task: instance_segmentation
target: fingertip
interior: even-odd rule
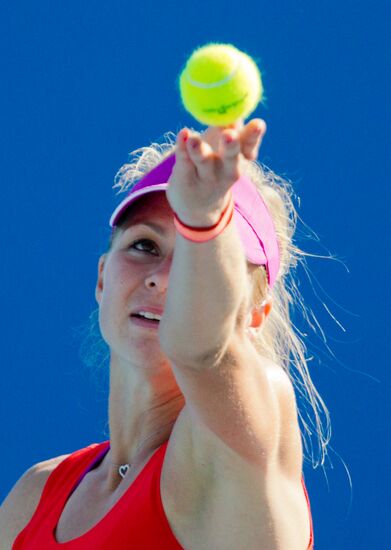
[[[176,141],[177,145],[177,149],[178,149],[183,152],[186,150],[186,144],[189,138],[189,134],[190,134],[189,130],[187,128],[183,128],[177,135],[177,139]]]
[[[253,131],[258,133],[262,134],[262,135],[266,133],[267,127],[266,123],[263,119],[259,118],[255,118],[257,119],[253,119],[250,124],[251,124]]]
[[[232,123],[227,125],[226,128],[229,129],[240,130],[243,128],[244,124],[244,119],[241,118]]]
[[[222,134],[222,139],[225,144],[230,144],[239,138],[239,135],[236,129],[232,128],[228,128],[230,129],[225,129]]]
[[[188,141],[190,135],[190,131],[188,128],[185,128],[181,129],[177,137],[177,138],[180,142],[185,143]]]
[[[231,157],[237,155],[240,151],[240,141],[238,131],[231,129],[224,131],[221,137],[221,145],[224,152],[224,156],[228,156]]]
[[[200,136],[196,135],[192,135],[194,136],[191,136],[188,142],[188,146],[189,146],[191,150],[198,150],[201,144],[201,140]]]

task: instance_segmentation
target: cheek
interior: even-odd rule
[[[117,261],[108,266],[104,277],[103,292],[99,310],[99,314],[100,326],[103,338],[107,341],[112,341],[115,334],[117,334],[126,323],[132,308],[132,296],[139,283],[137,274],[127,261]]]

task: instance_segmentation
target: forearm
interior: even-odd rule
[[[193,243],[177,233],[166,298],[164,314],[159,327],[161,348],[171,357],[192,362],[226,348],[233,333],[236,329],[239,315],[248,302],[249,291],[246,260],[238,232],[233,220],[215,239],[201,243]]]

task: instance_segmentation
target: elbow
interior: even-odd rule
[[[206,365],[211,366],[218,364],[229,348],[232,342],[236,337],[244,332],[243,328],[245,323],[247,309],[242,301],[240,306],[224,313],[219,307],[214,311],[215,315],[203,315],[201,309],[199,315],[190,317],[181,323],[171,323],[171,316],[163,317],[159,325],[159,341],[162,351],[169,359],[178,364],[198,365],[202,366]]]
[[[162,326],[159,326],[159,340],[160,348],[165,356],[171,361],[175,363],[179,360],[189,362],[193,362],[193,354],[191,350],[191,347],[186,345],[187,339],[179,330],[174,332],[168,330]]]
[[[159,335],[160,345],[161,349],[168,359],[178,366],[180,365],[187,366],[194,368],[210,368],[218,365],[226,354],[232,340],[232,335],[235,327],[230,325],[223,330],[220,335],[214,335],[213,341],[209,335],[208,339],[204,339],[195,331],[189,335],[179,330],[173,334],[171,332],[162,330]]]
[[[188,337],[179,328],[170,326],[162,320],[159,325],[158,333],[160,348],[166,357],[171,361],[175,362],[179,358],[185,358],[190,361],[192,357],[190,346],[187,346]]]

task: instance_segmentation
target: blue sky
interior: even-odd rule
[[[268,101],[254,113],[267,121],[268,129],[259,160],[293,182],[300,219],[296,242],[308,252],[337,259],[307,258],[310,275],[302,269],[297,272],[306,306],[313,311],[325,334],[308,329],[308,351],[313,377],[330,410],[333,428],[331,461],[324,470],[304,467],[312,505],[317,548],[382,548],[386,527],[386,461],[389,455],[388,404],[390,340],[389,333],[389,143],[390,111],[387,54],[389,50],[388,9],[385,2],[248,2],[235,9],[220,1],[189,3],[74,2],[55,3],[44,0],[37,3],[15,2],[0,6],[1,95],[0,114],[3,267],[1,272],[3,372],[1,408],[3,452],[0,478],[0,498],[4,497],[21,474],[32,464],[107,439],[107,385],[104,373],[93,374],[80,359],[81,329],[96,306],[94,296],[97,262],[109,239],[108,219],[118,200],[112,187],[115,173],[131,151],[186,125],[201,128],[180,106],[176,77],[193,48],[211,41],[231,42],[255,57],[262,71]]]

